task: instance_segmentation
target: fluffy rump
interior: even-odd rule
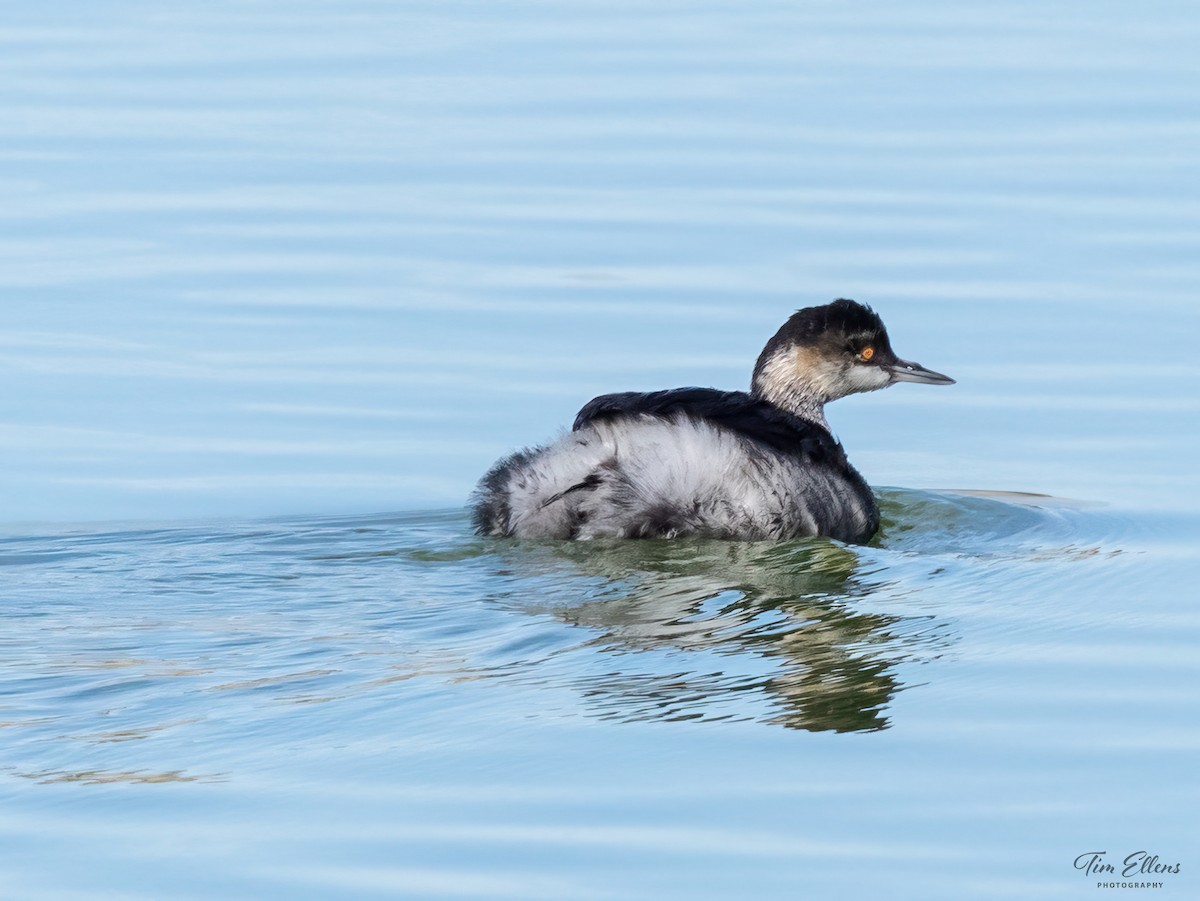
[[[550,445],[520,450],[500,460],[481,479],[470,501],[474,526],[477,534],[506,537],[576,538],[588,515],[579,511],[572,495],[597,488],[601,482],[601,472],[611,464],[610,455],[586,435],[571,432]]]
[[[518,450],[497,461],[480,480],[469,502],[473,527],[476,533],[482,535],[507,535],[511,512],[511,506],[509,502],[508,483],[512,472],[524,466],[545,448]]]

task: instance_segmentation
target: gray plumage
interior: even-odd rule
[[[900,380],[949,385],[954,380],[895,357],[881,319],[867,307],[847,299],[797,311],[766,345],[755,366],[751,393],[695,388],[601,396],[583,407],[571,431],[549,445],[521,450],[499,461],[481,480],[472,498],[473,525],[481,535],[552,539],[705,537],[740,540],[784,539],[819,534],[849,542],[867,542],[879,526],[878,508],[872,492],[828,430],[823,408],[828,401],[856,392],[880,389]]]

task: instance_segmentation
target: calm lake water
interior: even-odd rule
[[[1073,861],[1094,850],[1116,865],[1138,850],[1181,865],[1150,897],[1196,896],[1200,685],[1198,398],[1200,313],[1200,18],[1189,3],[895,4],[214,2],[156,5],[124,1],[13,8],[0,20],[0,377],[0,897],[17,899],[402,898],[1073,898],[1105,893]],[[885,525],[872,545],[485,541],[472,537],[462,505],[476,477],[508,449],[550,438],[596,393],[694,384],[743,388],[760,347],[792,310],[843,295],[874,304],[901,354],[960,380],[952,389],[904,385],[830,406],[832,427],[883,501]]]

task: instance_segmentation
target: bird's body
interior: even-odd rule
[[[473,500],[473,520],[479,534],[554,539],[704,537],[762,541],[821,534],[848,542],[866,542],[879,526],[878,508],[872,492],[829,431],[823,413],[824,402],[854,391],[871,390],[902,380],[949,383],[950,379],[895,358],[879,317],[858,303],[843,300],[797,312],[769,343],[757,361],[751,393],[694,388],[603,395],[583,406],[570,432],[549,445],[519,451],[498,462],[481,480]]]
[[[850,541],[866,541],[878,526],[878,510],[869,488],[825,429],[744,393],[692,388],[643,394],[631,393],[601,396],[592,401],[579,413],[572,431],[547,447],[521,452],[497,464],[484,479],[475,512],[477,529],[485,534],[507,534],[566,539],[610,537],[667,538],[689,535],[743,540],[778,539],[820,533]]]

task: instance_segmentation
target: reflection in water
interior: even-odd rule
[[[525,613],[547,614],[598,633],[588,644],[594,664],[572,669],[572,681],[598,717],[624,720],[753,719],[811,731],[862,732],[888,728],[888,704],[905,686],[903,665],[928,661],[957,639],[951,622],[915,611],[905,599],[919,570],[922,591],[964,560],[983,567],[1002,562],[1063,561],[1100,553],[1098,545],[1079,545],[1080,527],[1073,505],[1051,498],[887,489],[879,492],[884,526],[870,547],[846,547],[821,538],[759,544],[716,541],[515,542],[488,544],[485,553],[499,551],[500,575],[510,588],[494,596]]]
[[[211,782],[223,781],[223,777],[215,775],[194,776],[178,770],[158,772],[141,770],[116,771],[112,770],[92,769],[79,771],[65,770],[50,770],[35,772],[14,772],[14,775],[43,784],[64,783],[77,783],[91,785],[97,785],[117,783],[136,784]]]
[[[604,664],[576,680],[579,688],[600,717],[631,720],[740,719],[750,716],[801,730],[849,732],[872,731],[887,728],[886,706],[903,686],[895,670],[901,661],[930,655],[949,640],[944,626],[928,616],[908,616],[859,610],[861,599],[887,589],[887,584],[870,580],[860,551],[817,538],[784,543],[739,543],[715,541],[645,541],[510,545],[504,557],[513,570],[538,581],[557,572],[561,589],[537,592],[545,600],[507,599],[528,612],[550,612],[564,621],[598,631],[591,644]],[[579,589],[578,570],[599,580],[582,600],[568,596]],[[575,572],[562,573],[564,563]]]

